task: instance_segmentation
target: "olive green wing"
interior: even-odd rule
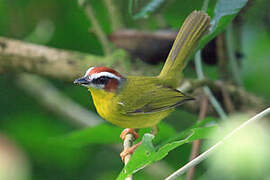
[[[123,103],[123,105],[121,108],[121,112],[125,114],[133,115],[140,114],[153,113],[166,110],[171,109],[180,105],[187,101],[195,99],[193,98],[185,95],[181,92],[175,89],[170,88],[161,86],[162,85],[157,85],[159,86],[151,87],[146,90],[145,89],[141,92],[136,93],[136,94],[129,102]]]

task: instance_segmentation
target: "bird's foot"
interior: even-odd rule
[[[123,150],[120,154],[120,156],[123,162],[125,162],[125,159],[127,155],[129,155],[133,154],[136,149],[137,149],[139,145],[141,145],[142,142],[140,142],[136,144],[129,148]]]
[[[133,134],[136,140],[137,139],[138,139],[139,136],[137,132],[135,132],[137,131],[132,128],[127,128],[123,130],[120,136],[121,139],[124,140],[125,140],[126,135],[129,134]]]

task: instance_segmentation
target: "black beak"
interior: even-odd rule
[[[74,81],[74,84],[79,85],[88,85],[90,82],[85,78],[87,77],[81,77],[83,78],[79,78]]]

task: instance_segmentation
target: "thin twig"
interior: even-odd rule
[[[202,9],[204,12],[207,12],[208,6],[210,0],[204,0],[203,4]]]
[[[58,90],[50,83],[44,79],[35,75],[24,73],[16,77],[16,83],[22,88],[30,95],[36,99],[40,104],[44,106],[51,111],[65,118],[62,119],[68,120],[72,123],[81,126],[95,126],[101,123],[102,121],[97,115],[93,113],[89,110],[87,110],[63,94]]]
[[[208,101],[207,96],[204,95],[202,98],[201,105],[201,107],[198,120],[199,121],[203,120],[206,117],[207,113],[208,105]],[[190,161],[191,161],[198,156],[200,148],[201,142],[201,140],[197,140],[192,143],[192,148],[190,157]],[[192,180],[194,176],[195,172],[195,166],[190,169],[189,170],[187,174],[187,180]]]
[[[237,85],[242,86],[242,81],[240,75],[240,71],[237,62],[237,58],[236,60],[233,44],[233,27],[231,23],[230,25],[228,25],[226,32],[226,43],[229,59],[230,64],[232,71],[233,78]]]
[[[226,87],[227,86],[223,86],[223,83],[220,81],[216,83],[218,84],[216,85],[220,86],[220,90],[222,94],[223,99],[225,107],[228,113],[230,114],[234,112],[234,108],[235,109],[230,96]]]
[[[250,119],[246,121],[232,131],[228,134],[221,140],[207,150],[196,158],[185,165],[176,171],[164,180],[173,180],[175,179],[186,172],[190,168],[195,166],[201,162],[214,152],[220,146],[227,140],[233,136],[236,133],[248,125],[256,121],[269,114],[270,114],[270,107],[268,107],[268,108],[258,114],[254,116]]]
[[[102,46],[103,50],[106,56],[112,53],[112,48],[109,41],[108,41],[107,37],[100,24],[99,24],[97,19],[95,15],[92,7],[90,3],[89,3],[85,0],[78,0],[79,5],[83,8],[87,17],[88,17],[92,24],[92,27],[91,27],[93,31],[96,35]]]
[[[218,60],[218,66],[220,79],[225,80],[227,80],[229,78],[228,67],[228,59],[226,50],[225,41],[225,35],[226,34],[222,33],[216,37],[216,52]]]
[[[112,0],[103,0],[106,6],[106,7],[108,10],[110,21],[111,21],[112,29],[113,32],[124,27],[122,19],[120,12],[117,8],[117,6],[116,6],[114,1]]]
[[[206,95],[208,96],[209,100],[215,109],[216,111],[222,119],[224,119],[228,116],[226,114],[219,103],[214,96],[212,92],[208,86],[204,86],[203,89]],[[203,72],[202,68],[201,55],[201,51],[199,50],[195,55],[195,66],[197,75],[199,80],[201,80],[205,78]]]
[[[128,133],[130,134],[127,134],[124,140],[123,144],[124,150],[131,148],[133,146],[133,142],[136,140],[133,134],[132,133]],[[129,161],[131,157],[131,154],[129,154],[125,156],[124,161],[124,163],[126,166]],[[124,180],[132,180],[132,175],[131,175]]]

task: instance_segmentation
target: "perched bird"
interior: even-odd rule
[[[210,24],[210,19],[208,15],[201,11],[193,11],[186,19],[179,31],[175,41],[164,66],[161,72],[158,76],[124,76],[112,69],[107,67],[92,67],[88,69],[83,77],[75,80],[73,83],[87,87],[91,93],[97,111],[101,117],[115,125],[126,128],[121,135],[124,140],[126,133],[133,133],[136,137],[137,135],[133,128],[138,128],[155,127],[158,123],[172,112],[178,106],[192,99],[191,97],[184,94],[176,89],[182,76],[182,72],[188,59],[192,54],[202,36],[208,31]],[[130,149],[132,150],[122,153],[122,159],[127,153],[131,153],[135,148]]]

